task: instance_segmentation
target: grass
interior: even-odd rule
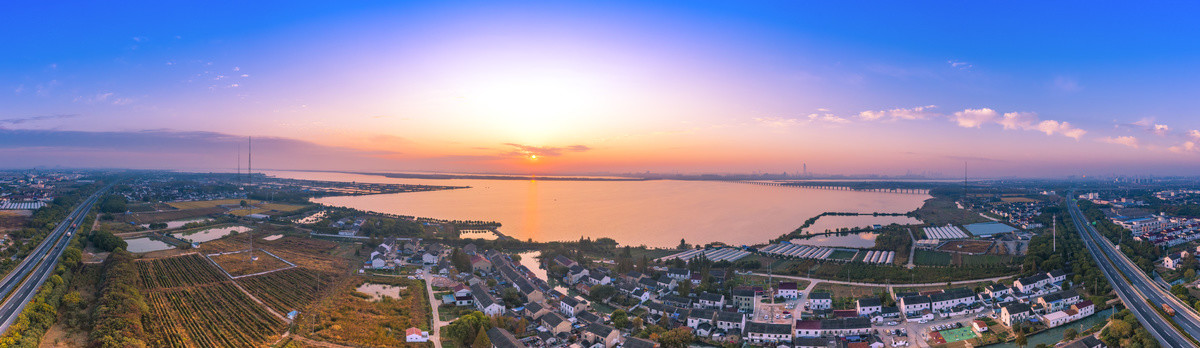
[[[1007,203],[1033,203],[1038,201],[1036,200],[1025,197],[1003,197],[1002,196],[1001,201]]]
[[[210,208],[225,205],[239,205],[242,200],[240,199],[223,199],[221,200],[198,201],[176,202],[172,202],[166,203],[170,206],[180,210],[193,209]],[[245,200],[249,204],[263,203],[261,201]]]
[[[970,327],[964,327],[948,330],[944,330],[939,332],[946,341],[947,343],[951,343],[971,339],[979,337],[974,333]]]
[[[952,255],[948,253],[924,250],[915,250],[914,263],[917,265],[942,266],[950,266],[952,259]]]
[[[968,266],[979,265],[1002,264],[1011,262],[1014,258],[1009,255],[960,255],[961,259],[960,265],[966,265]]]
[[[828,283],[819,283],[814,287],[813,292],[827,292],[832,294],[832,296],[842,298],[847,297],[854,298],[877,297],[881,293],[887,292],[885,287],[873,287],[853,285],[848,285]]]
[[[836,260],[848,260],[852,258],[856,255],[856,252],[846,250],[842,250],[838,249],[840,250],[836,250],[827,257],[827,259]]]
[[[932,225],[943,226],[949,224],[961,225],[975,223],[992,221],[968,210],[959,209],[954,200],[948,197],[935,197],[925,201],[922,207],[914,211],[916,218],[928,224]]]
[[[313,339],[341,344],[352,344],[357,347],[391,347],[406,346],[402,333],[405,328],[414,327],[430,332],[430,311],[423,281],[403,278],[375,277],[360,277],[348,278],[337,286],[335,293],[317,301],[308,313],[302,313],[295,323],[295,332]],[[391,285],[403,287],[399,300],[388,297],[373,302],[370,298],[354,290],[365,282]]]

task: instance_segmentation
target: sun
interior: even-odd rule
[[[529,157],[530,160],[535,161],[538,159],[537,155],[533,154],[532,153]]]

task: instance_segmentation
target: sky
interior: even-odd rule
[[[677,173],[798,172],[805,164],[812,173],[897,175],[912,172],[960,176],[964,162],[979,176],[1194,175],[1200,168],[1200,22],[1193,20],[1198,3],[1160,2],[1130,5],[1089,2],[646,2],[642,1],[270,2],[25,3],[0,4],[0,152],[0,167],[109,167],[233,171],[244,158],[247,137],[254,137],[255,168],[563,174],[644,172]]]

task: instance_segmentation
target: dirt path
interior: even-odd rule
[[[431,281],[432,273],[428,266],[426,267],[423,276],[426,286],[428,301],[432,308],[431,312],[432,318],[431,322],[432,330],[430,334],[430,341],[434,343],[435,348],[442,348],[442,344],[440,340],[440,327],[449,323],[440,321],[439,304],[432,289]]]

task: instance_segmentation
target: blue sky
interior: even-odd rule
[[[1188,174],[1198,169],[1200,117],[1195,117],[1200,30],[1195,3],[999,2],[668,2],[364,2],[146,3],[111,4],[31,3],[2,5],[0,46],[0,126],[15,139],[48,132],[104,132],[103,141],[75,142],[67,135],[52,143],[5,141],[0,156],[9,166],[36,165],[223,168],[209,146],[168,147],[181,161],[145,161],[163,150],[130,147],[151,132],[160,142],[206,134],[236,150],[236,138],[252,135],[305,146],[280,146],[263,161],[276,167],[323,169],[333,166],[380,170],[441,170],[517,172],[671,171],[702,172],[792,171],[802,162],[837,173],[954,172],[966,158],[991,175]],[[295,161],[314,147],[324,147],[339,160]],[[55,155],[82,148],[110,154],[101,160]]]

